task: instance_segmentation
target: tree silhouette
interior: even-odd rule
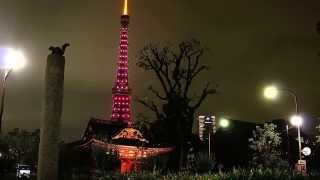
[[[162,89],[158,90],[152,86],[149,87],[150,93],[151,91],[156,98],[156,100],[144,99],[137,100],[146,107],[153,111],[162,128],[162,138],[168,142],[174,144],[176,148],[174,159],[171,164],[176,169],[185,165],[186,155],[186,143],[191,139],[192,131],[192,126],[194,119],[194,114],[206,98],[208,95],[216,93],[216,87],[212,88],[211,84],[207,82],[198,94],[192,92],[191,88],[198,76],[204,71],[208,69],[208,66],[202,64],[201,62],[205,49],[198,40],[188,40],[180,43],[175,47],[167,45],[151,44],[147,45],[139,52],[137,65],[146,71],[152,72],[156,77],[160,84]]]

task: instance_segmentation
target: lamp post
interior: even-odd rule
[[[291,97],[293,97],[295,105],[295,115],[291,117],[290,121],[292,125],[296,126],[297,128],[298,134],[299,152],[299,160],[303,159],[302,158],[301,153],[301,141],[300,128],[302,124],[303,120],[301,116],[299,114],[299,103],[297,95],[293,90],[287,89],[280,89],[275,86],[269,86],[264,89],[264,96],[268,99],[276,99],[278,96],[280,91],[288,93]],[[288,157],[289,155],[289,141],[288,128],[288,124],[286,128],[287,129],[288,143]]]
[[[1,100],[0,115],[0,135],[2,132],[2,122],[3,118],[4,106],[5,97],[6,87],[6,81],[8,77],[8,76],[12,70],[11,69],[9,70],[5,70],[4,76],[2,81],[2,85]]]
[[[295,116],[292,116],[290,120],[291,124],[297,127],[298,135],[299,151],[299,160],[302,160],[302,158],[301,151],[302,153],[301,146],[301,141],[300,128],[303,122],[303,121],[302,117],[298,115],[293,115]]]
[[[1,69],[5,70],[4,71],[4,75],[2,81],[1,101],[0,112],[0,135],[2,132],[2,125],[4,110],[5,103],[6,85],[7,84],[6,82],[8,77],[12,71],[13,70],[19,69],[25,66],[25,59],[21,51],[13,49],[7,48],[3,48],[0,52],[2,53],[0,57],[1,57],[0,62],[1,60]]]
[[[289,89],[279,89],[275,86],[269,86],[264,89],[264,96],[268,99],[274,100],[274,99],[278,98],[279,94],[279,92],[285,92],[289,94],[289,95],[293,97],[295,105],[295,112],[297,116],[299,113],[299,104],[298,100],[297,95],[295,92]]]

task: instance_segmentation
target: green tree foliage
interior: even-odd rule
[[[216,89],[212,87],[210,83],[204,83],[204,88],[197,88],[199,93],[192,92],[192,87],[198,76],[204,71],[209,68],[201,62],[205,49],[199,41],[195,40],[191,40],[189,41],[184,41],[175,46],[154,44],[150,44],[146,46],[139,52],[137,65],[141,68],[155,75],[160,85],[161,89],[160,91],[152,86],[149,87],[150,92],[157,98],[137,100],[146,107],[153,111],[158,122],[156,122],[156,132],[159,132],[161,140],[175,145],[176,149],[174,157],[177,157],[169,164],[177,166],[172,168],[182,167],[186,164],[187,145],[186,143],[191,139],[192,133],[192,127],[194,119],[194,114],[207,97],[208,95],[216,93]]]
[[[256,168],[281,168],[288,167],[288,163],[285,161],[281,159],[280,147],[281,141],[280,133],[276,132],[276,125],[271,123],[266,123],[262,126],[264,127],[257,126],[255,130],[253,132],[253,137],[249,139],[250,147],[253,151],[252,166]]]

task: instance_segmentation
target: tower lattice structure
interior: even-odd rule
[[[116,79],[113,86],[112,91],[112,108],[111,121],[115,121],[127,123],[128,125],[132,125],[131,110],[131,89],[129,88],[128,75],[128,36],[129,16],[127,10],[127,0],[125,0],[124,5],[123,12],[121,16],[120,39],[119,51],[119,55],[117,64]]]

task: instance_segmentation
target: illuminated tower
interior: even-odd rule
[[[131,91],[129,87],[128,78],[128,25],[129,25],[128,4],[127,0],[124,0],[124,4],[123,11],[121,18],[120,37],[119,55],[118,59],[116,75],[116,79],[113,86],[112,91],[112,108],[111,121],[116,121],[121,122],[128,123],[129,127],[132,123],[131,112],[131,97],[130,95]]]

